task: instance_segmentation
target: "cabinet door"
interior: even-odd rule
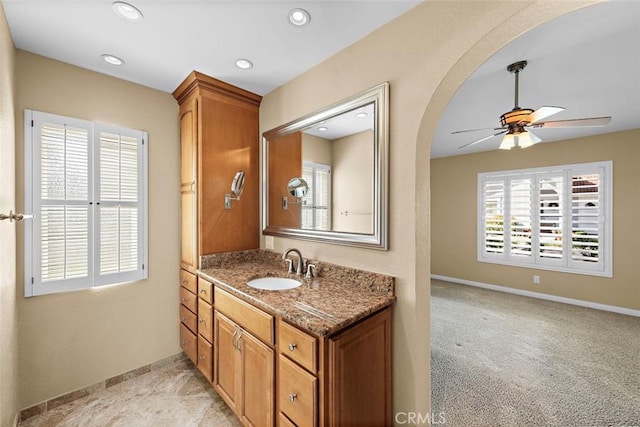
[[[195,99],[181,107],[180,125],[181,131],[181,214],[182,232],[181,261],[183,265],[194,269],[198,267],[198,250],[197,230],[198,224],[197,209],[197,104]]]
[[[238,413],[239,406],[240,389],[241,385],[239,372],[240,366],[236,340],[239,333],[239,327],[234,323],[216,311],[214,317],[214,334],[215,338],[214,359],[214,387],[234,412]]]
[[[245,331],[242,331],[242,335],[239,341],[242,367],[242,391],[243,395],[242,418],[243,423],[255,426],[274,426],[274,351]]]
[[[329,340],[329,364],[332,368],[329,377],[330,421],[329,425],[334,426],[356,425],[377,426],[392,425],[391,388],[391,308],[388,308]]]

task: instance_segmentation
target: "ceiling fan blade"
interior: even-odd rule
[[[552,115],[556,114],[566,109],[562,107],[552,106],[542,106],[536,110],[524,119],[522,121],[532,124],[537,122]]]
[[[476,129],[462,130],[451,132],[451,134],[455,134],[471,132],[486,130],[501,130],[505,128],[500,127],[498,128],[480,128]]]
[[[586,118],[578,119],[571,119],[567,120],[553,121],[534,123],[527,126],[533,128],[547,128],[570,127],[591,127],[604,126],[611,121],[611,116],[605,117]]]
[[[458,147],[458,149],[462,149],[471,146],[489,139],[496,136],[501,135],[507,132],[507,129],[502,131],[494,134],[471,142]]]

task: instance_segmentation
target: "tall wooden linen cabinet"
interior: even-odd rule
[[[207,378],[212,382],[213,362],[213,296],[211,284],[196,277],[196,270],[199,266],[200,255],[259,248],[259,127],[258,116],[261,97],[193,70],[172,94],[180,105],[181,181],[181,223],[180,320],[180,344],[186,354]],[[230,192],[231,183],[236,173],[241,170],[245,172],[245,186],[240,201],[232,201],[231,209],[225,209],[225,194]]]

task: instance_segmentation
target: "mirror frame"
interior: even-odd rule
[[[389,83],[385,82],[355,95],[263,133],[263,155],[262,174],[263,178],[262,205],[262,234],[343,245],[382,250],[388,250],[388,231],[389,147],[389,117]],[[269,161],[269,141],[300,131],[314,124],[374,102],[374,137],[373,234],[364,234],[335,231],[310,230],[299,228],[294,228],[269,225],[268,169]]]

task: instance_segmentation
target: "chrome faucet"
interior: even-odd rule
[[[282,259],[288,261],[287,266],[288,264],[288,273],[294,273],[298,275],[303,275],[305,268],[305,262],[299,249],[293,248],[289,248],[282,254]],[[293,261],[287,258],[290,252],[294,252],[298,257],[297,265],[294,272],[293,265]]]

